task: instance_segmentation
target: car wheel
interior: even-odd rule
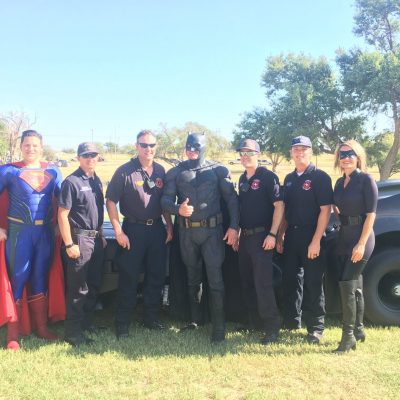
[[[367,319],[373,323],[385,325],[400,325],[400,253],[398,249],[387,249],[372,257],[367,266],[364,276],[365,312]]]

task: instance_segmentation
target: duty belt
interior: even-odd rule
[[[47,223],[43,220],[35,220],[30,222],[26,222],[21,219],[9,216],[7,216],[8,220],[22,224],[29,225],[43,225]]]
[[[198,221],[193,221],[188,218],[180,217],[179,218],[179,226],[185,228],[195,228],[206,227],[213,228],[222,223],[222,214],[220,213],[215,216],[209,217],[209,218]]]
[[[135,223],[150,226],[155,224],[159,222],[161,218],[154,219],[140,220],[135,218],[129,217],[125,217],[125,220],[129,222],[130,223]]]
[[[356,216],[347,216],[339,215],[339,219],[342,225],[361,225],[364,223],[365,219],[365,217],[360,215]]]
[[[245,236],[249,236],[253,235],[257,233],[264,232],[266,231],[266,228],[264,227],[257,227],[253,228],[249,228],[247,229],[245,228],[241,229],[241,235]]]
[[[99,235],[99,231],[95,230],[86,230],[78,228],[74,228],[73,227],[72,232],[78,235],[94,238],[98,237]]]

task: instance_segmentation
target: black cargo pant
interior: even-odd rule
[[[284,253],[283,286],[284,322],[285,327],[289,329],[295,329],[300,327],[302,317],[309,333],[316,332],[322,333],[324,329],[325,311],[325,301],[323,285],[323,279],[326,268],[324,246],[324,239],[321,240],[321,249],[319,257],[312,259],[307,258],[308,247],[315,232],[315,227],[311,226],[289,226],[285,232]]]
[[[65,337],[73,337],[79,335],[85,327],[91,326],[91,318],[95,307],[102,280],[104,255],[103,242],[100,237],[94,238],[81,235],[73,235],[73,242],[78,245],[80,250],[80,257],[76,259],[72,259],[65,254],[66,266],[66,310],[65,333]]]
[[[267,332],[274,332],[279,331],[280,325],[280,319],[277,307],[273,285],[273,266],[272,262],[273,250],[265,251],[262,247],[265,237],[265,232],[261,232],[250,236],[241,236],[239,250],[239,268],[242,286],[243,295],[247,310],[250,318],[254,319],[254,317],[259,315],[263,323],[263,329]]]
[[[117,259],[119,271],[118,296],[116,315],[116,324],[130,324],[131,314],[136,304],[137,298],[137,288],[141,272],[145,273],[143,297],[144,307],[144,318],[145,322],[152,322],[158,319],[158,313],[161,303],[161,296],[166,274],[166,231],[161,218],[152,225],[147,225],[136,223],[131,223],[125,220],[122,226],[123,230],[128,237],[130,242],[130,249],[121,249]]]
[[[224,260],[225,252],[225,247],[223,239],[223,232],[222,225],[212,228],[208,227],[188,228],[179,228],[180,247],[182,260],[186,267],[188,280],[188,290],[190,299],[191,317],[191,321],[197,323],[201,322],[202,318],[200,304],[202,293],[202,282],[203,260],[205,266],[210,293],[210,302],[212,314],[220,316],[223,312],[224,289],[224,285],[222,273],[222,264]]]

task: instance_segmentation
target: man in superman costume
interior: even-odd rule
[[[7,213],[5,221],[0,217],[0,242],[5,241],[5,246],[1,243],[0,266],[0,325],[7,323],[7,349],[19,350],[19,335],[30,333],[30,321],[38,337],[54,341],[57,337],[47,329],[48,307],[47,297],[49,280],[49,272],[51,267],[50,285],[55,283],[57,287],[51,306],[54,321],[65,317],[65,307],[62,271],[59,254],[55,258],[57,266],[52,265],[54,250],[54,197],[59,194],[61,183],[61,175],[57,167],[40,161],[42,154],[42,136],[34,130],[23,131],[21,142],[22,161],[0,166],[0,193],[8,190],[8,196],[2,195],[3,201],[0,205],[0,213]],[[4,267],[4,246],[7,270]],[[26,298],[29,308],[28,313],[25,304]]]

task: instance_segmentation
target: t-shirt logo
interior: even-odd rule
[[[251,184],[251,188],[254,190],[255,190],[259,189],[260,185],[260,180],[258,179],[254,179]]]
[[[40,169],[23,169],[20,174],[20,178],[26,182],[31,188],[38,192],[43,191],[52,180],[53,178],[51,174],[47,171]]]
[[[156,187],[161,188],[162,188],[164,184],[163,185],[163,180],[160,178],[156,178],[155,183]]]
[[[308,180],[304,181],[302,188],[307,191],[311,189],[311,180]]]

